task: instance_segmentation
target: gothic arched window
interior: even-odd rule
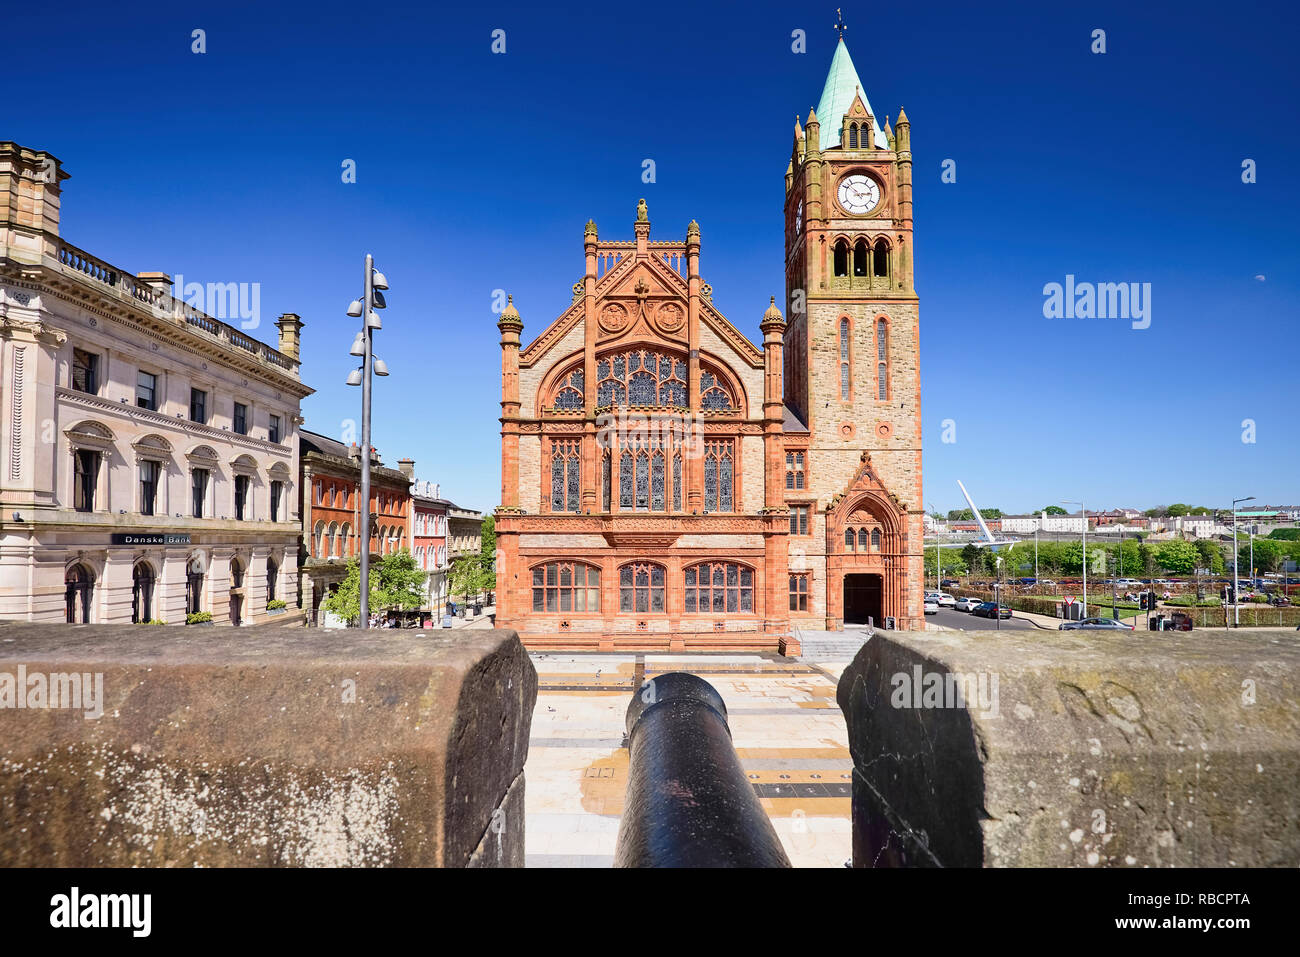
[[[874,249],[874,275],[878,277],[889,277],[889,248],[885,239],[881,238],[876,241]]]
[[[702,371],[700,378],[700,388],[701,392],[700,401],[702,410],[729,410],[733,408],[732,398],[718,376],[712,372]]]
[[[532,610],[536,612],[598,612],[600,608],[600,568],[578,562],[552,562],[532,568]]]
[[[724,440],[711,440],[705,442],[704,478],[704,512],[733,512],[734,474],[733,442],[729,439]]]
[[[620,583],[620,612],[630,613],[651,612],[662,613],[665,609],[664,593],[665,577],[665,570],[663,566],[651,563],[636,563],[622,566],[619,570]]]
[[[647,407],[664,406],[682,408],[686,407],[687,364],[683,358],[674,355],[640,350],[601,357],[597,363],[597,407]]]
[[[835,243],[833,250],[833,272],[835,277],[844,277],[849,275],[848,263],[849,247],[847,240],[841,239]]]
[[[855,531],[851,528],[845,530],[844,540],[846,548],[852,550],[854,547],[856,539]]]
[[[859,140],[859,129],[858,124],[854,123],[849,125],[848,140],[848,148],[858,148]]]
[[[873,550],[879,550],[881,546],[881,532],[879,528],[873,528],[871,531],[871,543]]]
[[[860,238],[855,242],[853,257],[853,276],[858,277],[865,277],[870,274],[871,258],[870,246],[865,238]]]
[[[754,572],[752,568],[728,562],[706,562],[685,569],[683,578],[684,590],[684,613],[753,613]]]

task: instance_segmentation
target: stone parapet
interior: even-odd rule
[[[1189,633],[1003,632],[878,633],[867,642],[839,681],[838,702],[846,717],[853,760],[853,856],[855,866],[1299,866],[1300,844],[1300,641],[1288,633],[1199,631]]]
[[[135,626],[79,626],[0,623],[0,866],[522,866],[524,854],[523,771],[537,689],[537,675],[514,631],[476,630],[445,636],[422,632],[261,628],[249,633],[191,626],[179,640],[170,629]],[[50,707],[75,688],[74,707]]]

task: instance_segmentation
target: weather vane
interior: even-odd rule
[[[837,23],[834,25],[838,32],[839,39],[843,40],[843,34],[847,27],[843,21],[841,8],[837,8]]]

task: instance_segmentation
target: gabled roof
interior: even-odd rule
[[[860,96],[866,109],[872,114],[876,148],[888,149],[888,141],[880,125],[878,116],[871,106],[843,39],[842,36],[837,43],[820,101],[815,109],[821,125],[819,146],[823,149],[839,146],[844,115],[848,112],[856,96]]]

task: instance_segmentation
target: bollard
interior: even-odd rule
[[[615,867],[791,867],[790,862],[773,827],[744,773],[732,743],[725,703],[711,684],[694,675],[674,671],[646,681],[632,697],[625,720],[630,756],[629,778],[615,854]]]

